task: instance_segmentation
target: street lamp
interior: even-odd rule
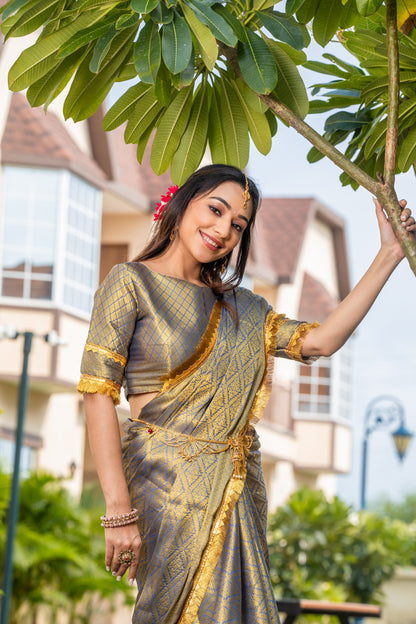
[[[20,332],[10,325],[0,327],[0,338],[16,339],[20,336],[24,336],[23,353],[23,361],[19,387],[17,424],[16,430],[14,464],[8,518],[7,534],[4,561],[3,590],[2,605],[0,620],[0,624],[8,624],[8,619],[12,586],[13,562],[13,550],[18,514],[20,487],[19,479],[20,471],[20,461],[25,417],[28,393],[28,364],[34,333],[29,331]],[[39,336],[52,346],[67,344],[58,336],[56,331],[52,330],[49,334]]]
[[[396,447],[399,461],[403,461],[406,452],[413,435],[405,426],[405,416],[404,409],[400,401],[395,397],[388,395],[382,395],[372,400],[367,407],[365,415],[365,429],[363,442],[362,455],[361,494],[361,509],[365,509],[366,503],[366,487],[367,455],[368,439],[370,434],[377,429],[392,429],[391,433]]]

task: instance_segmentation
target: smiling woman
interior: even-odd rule
[[[107,514],[102,519],[106,542],[106,566],[119,580],[128,569],[129,582],[137,581],[138,593],[133,619],[134,624],[211,624],[278,624],[278,614],[270,581],[265,534],[267,507],[258,438],[254,428],[267,401],[269,355],[290,358],[308,364],[322,354],[328,355],[342,346],[371,305],[385,281],[404,255],[380,206],[376,205],[382,243],[380,252],[361,282],[321,326],[288,319],[272,310],[266,300],[239,286],[243,277],[259,200],[258,188],[238,168],[214,164],[197,171],[169,197],[158,216],[150,243],[133,261],[114,267],[96,293],[90,328],[82,362],[79,389],[84,395],[90,442],[107,505]],[[125,437],[120,441],[116,409],[122,384],[129,400],[131,416],[125,426]],[[415,230],[414,219],[402,203],[402,223],[410,232]],[[223,279],[235,249],[235,268]]]

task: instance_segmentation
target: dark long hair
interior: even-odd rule
[[[244,191],[246,184],[246,176],[241,170],[233,166],[220,164],[214,164],[205,166],[195,171],[175,193],[164,208],[162,216],[156,223],[151,239],[144,249],[135,257],[133,261],[143,261],[159,256],[167,249],[171,241],[171,234],[178,226],[191,200],[208,193],[223,183],[230,181],[239,184]],[[240,284],[243,277],[248,257],[251,240],[251,234],[260,200],[258,188],[251,179],[247,177],[251,202],[252,210],[249,222],[243,232],[238,248],[234,271],[224,282],[221,277],[221,272],[228,268],[232,256],[231,252],[223,258],[209,263],[201,264],[200,280],[212,289],[218,299],[222,300],[225,292],[233,289]]]

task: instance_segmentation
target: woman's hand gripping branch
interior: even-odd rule
[[[404,252],[384,211],[379,201],[374,199],[380,235],[380,249],[368,270],[356,286],[320,326],[310,330],[303,341],[302,352],[303,357],[307,358],[313,356],[330,356],[342,346],[352,334],[370,309],[376,298],[392,273],[404,257]],[[412,234],[416,234],[416,227],[415,220],[410,211],[406,206],[407,202],[402,199],[399,203],[402,209],[401,217],[402,227]]]

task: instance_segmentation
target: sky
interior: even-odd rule
[[[416,434],[416,334],[415,330],[416,304],[416,278],[405,259],[390,278],[376,302],[358,329],[353,341],[353,380],[352,417],[354,425],[353,471],[351,475],[339,478],[339,496],[358,507],[361,473],[361,461],[364,414],[370,401],[384,394],[394,395],[403,404],[407,429]],[[248,168],[249,173],[259,185],[264,197],[277,196],[313,196],[345,219],[351,284],[355,285],[369,266],[379,247],[379,237],[374,205],[370,194],[364,188],[354,192],[350,187],[342,187],[339,179],[340,169],[327,159],[311,165],[305,159],[311,145],[294,130],[279,123],[279,129],[274,139],[272,151],[264,157],[253,148]],[[369,443],[366,486],[368,503],[383,496],[398,501],[411,492],[416,493],[416,438],[411,442],[403,462],[398,461],[390,431],[380,429],[370,434]],[[408,206],[416,212],[416,179],[413,173],[397,176],[396,187],[399,198],[407,198]],[[317,81],[317,74],[305,70],[303,76],[307,86]],[[306,121],[318,129],[321,122],[317,116],[309,116]],[[318,58],[318,54],[308,54],[309,58]]]

